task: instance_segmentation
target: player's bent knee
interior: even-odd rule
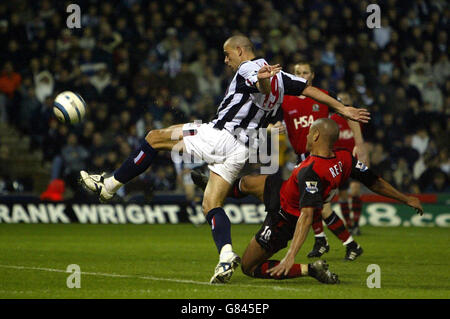
[[[175,138],[172,137],[173,130],[169,128],[167,129],[161,129],[153,130],[149,131],[145,138],[146,141],[154,148],[158,150],[173,150],[173,147],[179,144],[179,139]]]
[[[202,205],[202,209],[203,213],[205,216],[213,209],[218,207],[222,207],[222,205],[218,204],[211,203],[207,203],[203,202]]]
[[[217,207],[222,207],[224,202],[224,199],[217,195],[207,191],[205,191],[205,192],[202,203],[202,209],[205,216],[210,210],[211,210]]]
[[[208,201],[207,200],[205,197],[202,203],[202,210],[205,216],[206,215],[207,215],[209,211],[216,207],[218,207],[221,205],[214,205],[212,202]]]

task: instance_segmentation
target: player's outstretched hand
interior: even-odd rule
[[[367,109],[359,108],[348,106],[347,108],[346,106],[342,114],[345,118],[359,122],[364,123],[369,123],[367,122],[371,119],[370,117],[370,113]]]
[[[421,217],[424,213],[423,208],[419,199],[413,196],[408,196],[408,200],[406,204],[411,207],[415,209],[417,214],[419,214]]]
[[[270,268],[267,272],[273,277],[279,277],[283,275],[285,276],[288,275],[289,271],[292,267],[293,266],[295,261],[294,258],[292,258],[288,256],[287,256],[281,260],[279,264],[274,267]]]
[[[259,80],[269,78],[281,71],[282,67],[278,64],[274,65],[265,65],[259,69],[257,76]]]

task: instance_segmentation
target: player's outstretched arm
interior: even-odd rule
[[[354,158],[352,158],[352,170],[350,176],[351,177],[361,182],[372,191],[380,195],[388,197],[399,201],[415,209],[419,215],[423,215],[423,209],[420,202],[418,198],[412,196],[408,196],[402,193],[395,188],[385,180],[377,175],[361,161]]]
[[[318,89],[312,86],[308,86],[303,90],[302,94],[327,105],[346,118],[363,123],[367,123],[370,119],[370,114],[367,109],[361,108],[355,108],[350,106],[346,106],[337,100]]]
[[[311,207],[306,207],[301,209],[301,214],[298,219],[296,227],[292,241],[288,251],[285,256],[278,265],[268,270],[268,273],[272,276],[286,276],[291,268],[295,262],[295,257],[305,241],[312,224],[314,209]]]
[[[402,193],[396,189],[390,184],[382,178],[378,176],[378,178],[373,185],[369,187],[370,190],[378,194],[397,200],[415,209],[418,214],[423,216],[423,209],[421,203],[419,199],[413,196],[408,196]]]

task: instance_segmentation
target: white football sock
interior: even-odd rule
[[[109,177],[104,179],[104,183],[105,187],[108,192],[113,194],[117,192],[117,190],[121,188],[123,185],[123,184],[115,179],[114,176]]]
[[[343,245],[347,245],[355,240],[353,238],[350,234],[350,236],[343,244]]]
[[[316,237],[321,237],[326,238],[326,236],[324,232],[322,231],[321,233],[313,235]]]
[[[232,248],[231,244],[227,244],[223,246],[221,250],[219,260],[220,258],[220,262],[228,262],[230,258],[233,254]]]

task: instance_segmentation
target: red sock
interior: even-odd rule
[[[349,239],[350,235],[350,234],[344,224],[344,223],[335,212],[331,212],[333,213],[326,219],[325,220],[325,224],[326,222],[328,228],[344,243]]]
[[[274,267],[280,263],[280,261],[276,260],[266,260],[268,261],[261,263],[263,264],[258,265],[254,272],[252,277],[266,279],[276,279],[280,280],[283,279],[287,279],[299,277],[302,275],[301,266],[301,264],[294,264],[289,271],[288,275],[275,276],[271,276],[267,271],[269,269]]]
[[[362,208],[362,204],[361,197],[359,196],[355,196],[353,197],[352,198],[352,206],[353,216],[354,226],[358,226],[359,225],[359,221],[361,214]]]
[[[340,201],[340,205],[341,211],[343,216],[347,227],[351,227],[352,225],[351,219],[350,216],[350,210],[349,206],[348,201],[342,201],[341,203]]]
[[[317,235],[323,232],[322,212],[322,210],[321,209],[317,209],[314,211],[313,218],[312,226],[313,228],[314,234]]]

